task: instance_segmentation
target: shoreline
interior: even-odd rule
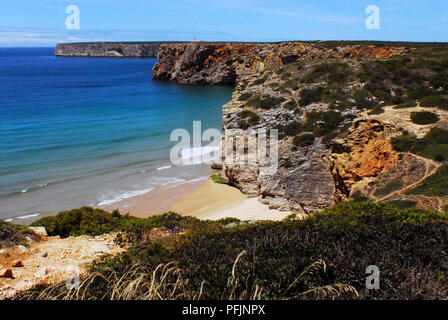
[[[275,209],[271,209],[266,205],[261,203],[257,197],[251,197],[242,193],[239,189],[225,184],[215,183],[209,177],[205,179],[187,182],[172,186],[151,191],[145,194],[134,197],[117,202],[112,205],[97,207],[110,212],[117,209],[123,214],[129,213],[133,217],[144,218],[169,212],[174,212],[184,216],[191,216],[205,220],[217,220],[223,218],[230,217],[237,218],[241,220],[281,220],[292,213],[291,211],[282,211]]]

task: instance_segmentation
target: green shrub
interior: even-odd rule
[[[422,125],[432,124],[437,122],[441,119],[437,115],[431,112],[425,111],[421,111],[423,112],[411,112],[410,117],[413,123],[417,124]]]
[[[302,82],[310,83],[317,82],[321,78],[326,77],[331,82],[345,82],[347,78],[346,73],[342,72],[347,65],[340,63],[336,62],[334,63],[322,63],[316,66],[302,78]]]
[[[298,220],[292,217],[282,222],[268,222],[238,225],[230,228],[219,226],[202,229],[180,238],[171,246],[153,242],[137,250],[131,250],[93,265],[93,270],[99,273],[89,279],[78,296],[87,299],[107,299],[125,297],[138,300],[150,292],[151,284],[164,278],[163,285],[157,287],[158,298],[169,299],[191,299],[199,296],[205,300],[228,299],[246,299],[254,295],[261,299],[367,299],[371,300],[444,299],[448,294],[446,279],[440,275],[447,272],[448,258],[448,241],[446,235],[448,231],[447,215],[413,208],[403,210],[391,205],[365,202],[344,202],[315,214],[308,219]],[[366,266],[377,265],[381,271],[381,290],[369,290],[365,288]],[[48,299],[68,292],[63,283],[42,295]],[[42,287],[21,295],[25,297],[48,287]],[[174,270],[163,277],[163,270]],[[163,264],[171,263],[164,269]],[[133,288],[123,292],[124,288]],[[159,265],[159,272],[154,272]]]
[[[395,180],[382,187],[375,190],[374,195],[378,197],[378,196],[382,196],[387,195],[393,192],[402,188],[403,186],[403,182],[400,180]]]
[[[243,110],[238,114],[240,118],[248,120],[245,122],[244,126],[248,126],[243,129],[247,129],[250,125],[255,125],[259,123],[260,119],[259,115],[252,111],[248,110]],[[241,128],[243,127],[239,125],[240,129]]]
[[[447,160],[448,156],[448,131],[440,128],[435,127],[430,130],[426,136],[421,139],[417,139],[414,144],[411,151],[412,152],[427,158],[434,159],[437,155],[439,159],[442,157]]]
[[[285,160],[283,163],[283,167],[287,168],[291,168],[293,166],[291,160],[289,159]]]
[[[240,101],[246,101],[248,100],[252,97],[253,93],[249,92],[243,92],[238,99]]]
[[[408,108],[412,108],[417,106],[417,102],[414,100],[409,100],[407,101],[406,101],[395,106],[394,109]]]
[[[321,98],[324,91],[324,87],[317,87],[313,89],[309,89],[305,88],[300,92],[301,99],[300,97],[299,104],[300,106],[304,106],[308,105],[312,103],[316,103],[321,101]]]
[[[51,216],[45,217],[33,223],[32,226],[44,226],[50,236],[58,235],[64,237],[86,235],[94,236],[120,230],[122,226],[122,222],[121,218],[114,217],[109,213],[100,209],[94,209],[90,207],[83,207],[83,208],[66,211],[60,213],[56,216]]]
[[[356,202],[362,202],[369,201],[369,198],[363,194],[359,189],[358,191],[354,192],[352,196],[350,198],[351,201]]]
[[[217,183],[222,184],[224,183],[222,179],[220,174],[218,173],[213,175],[212,174],[211,178],[213,182]]]
[[[444,110],[448,110],[448,100],[446,96],[437,95],[435,96],[427,96],[420,99],[420,106],[423,107],[436,107]]]
[[[279,133],[282,136],[294,136],[298,134],[302,131],[302,124],[296,121],[293,121],[284,126],[280,126],[278,127]]]
[[[427,196],[444,196],[448,195],[448,165],[443,165],[445,166],[440,167],[435,174],[425,179],[421,185],[411,190],[407,191],[407,194],[421,194]]]
[[[408,200],[396,200],[387,202],[389,204],[397,207],[401,209],[403,209],[412,208],[417,206],[417,202],[416,201]]]
[[[82,208],[61,212],[58,215],[45,217],[33,223],[32,226],[42,226],[46,228],[47,232],[50,236],[54,236],[58,235],[63,238],[71,236],[78,236],[82,235],[95,236],[112,232],[119,232],[134,233],[133,241],[138,243],[139,238],[135,236],[137,233],[141,238],[153,228],[157,228],[164,227],[172,229],[174,225],[178,227],[188,227],[198,223],[198,219],[191,217],[184,217],[172,212],[168,212],[162,215],[155,215],[145,219],[136,218],[128,215],[123,215],[117,214],[118,211],[113,215],[103,210],[89,207],[82,207]]]
[[[258,78],[251,83],[254,85],[260,85],[265,83],[268,78],[268,75],[264,75],[264,76]]]
[[[297,147],[304,147],[309,146],[313,144],[315,139],[314,135],[310,134],[301,134],[303,135],[295,136],[293,140],[293,144]]]
[[[413,147],[416,140],[416,136],[407,135],[403,135],[401,136],[393,137],[391,141],[394,149],[395,150],[399,152],[410,152]]]
[[[289,110],[293,110],[297,107],[297,103],[294,101],[291,100],[287,102],[282,106],[286,109]]]
[[[411,99],[419,99],[433,94],[433,90],[430,88],[424,85],[414,85],[416,86],[409,87],[408,90],[408,98]]]
[[[240,120],[236,122],[238,123],[237,124],[238,128],[245,130],[249,128],[250,126],[250,124],[245,120]]]
[[[251,106],[257,108],[267,109],[271,109],[275,107],[278,107],[281,103],[285,101],[285,97],[276,97],[268,95],[264,96],[255,96],[250,99],[247,103],[248,106]]]
[[[34,240],[38,240],[40,237],[35,234],[27,227],[23,225],[13,224],[0,219],[0,248],[6,247],[10,247],[18,245],[22,245],[26,246],[28,245],[27,236]]]
[[[368,115],[376,115],[384,113],[385,111],[384,109],[378,106],[376,107],[375,107],[368,112]]]
[[[353,99],[355,100],[355,104],[360,108],[365,109],[369,109],[373,108],[376,104],[373,100],[372,97],[368,91],[364,89],[360,89],[362,90],[358,90],[353,93]]]

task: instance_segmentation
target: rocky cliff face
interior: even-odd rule
[[[341,58],[385,58],[404,51],[404,48],[349,45],[336,47],[329,49],[320,45],[297,42],[269,43],[214,43],[192,42],[194,43],[161,44],[157,55],[158,61],[153,70],[153,77],[157,79],[174,81],[178,83],[189,84],[233,84],[245,77],[269,68],[275,67],[299,61],[308,61],[318,59]]]
[[[397,152],[392,145],[392,138],[405,134],[421,139],[427,135],[434,126],[443,127],[447,115],[446,111],[435,108],[421,108],[415,102],[415,87],[425,95],[436,88],[429,81],[419,88],[416,74],[427,78],[425,67],[419,61],[417,66],[408,66],[413,72],[408,79],[396,79],[401,72],[395,69],[409,59],[404,48],[385,48],[356,50],[352,54],[353,47],[332,49],[327,52],[322,49],[310,46],[300,53],[294,51],[293,63],[284,64],[284,54],[296,49],[297,44],[293,44],[292,49],[283,44],[274,52],[285,52],[276,58],[271,52],[262,63],[260,59],[246,60],[244,53],[242,60],[231,62],[239,66],[234,68],[237,84],[231,101],[223,106],[223,179],[247,193],[257,197],[272,208],[308,213],[330,206],[337,202],[361,196],[367,197],[374,201],[392,201],[410,204],[415,203],[421,207],[442,210],[448,202],[447,196],[432,197],[406,194],[440,167],[440,162],[414,154]],[[277,129],[279,133],[278,169],[272,174],[267,174],[264,166],[246,146],[258,144],[257,136],[247,136],[244,148],[237,148],[233,130],[262,129]],[[420,125],[412,122],[410,115],[421,111],[432,112],[441,120],[433,124]],[[189,78],[183,78],[184,72],[174,72],[171,81],[210,81],[205,70],[196,72]],[[182,70],[182,63],[174,64]],[[250,74],[251,69],[260,71]],[[263,70],[268,63],[271,67]],[[392,108],[399,103],[399,108]]]
[[[54,55],[64,57],[137,57],[156,57],[159,48],[162,42],[153,42],[127,43],[97,42],[95,43],[77,43],[57,44]]]

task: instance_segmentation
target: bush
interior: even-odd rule
[[[421,112],[411,112],[410,116],[413,123],[417,124],[422,125],[432,124],[438,122],[440,119],[437,115],[431,112],[423,111]]]
[[[315,139],[314,135],[310,134],[301,134],[303,135],[295,136],[293,140],[293,144],[297,147],[304,147],[309,146],[313,144]]]
[[[389,204],[397,207],[401,209],[403,209],[412,208],[417,206],[417,202],[416,201],[408,200],[396,200],[387,202]]]
[[[435,96],[429,96],[425,97],[420,100],[420,106],[423,107],[436,107],[440,109],[447,110],[448,110],[448,100],[446,96],[443,96],[437,95]]]
[[[16,224],[13,224],[0,219],[0,248],[6,247],[10,247],[18,245],[22,245],[26,246],[28,245],[27,236],[34,240],[39,240],[37,239],[41,238],[25,226]]]
[[[243,92],[238,99],[240,101],[245,101],[249,100],[252,96],[253,94],[250,92]]]
[[[369,114],[367,115],[376,115],[384,113],[385,111],[384,109],[378,106],[376,107],[375,107],[367,113]]]
[[[282,106],[286,109],[289,110],[293,110],[297,107],[297,103],[294,101],[291,100],[287,102]]]
[[[109,213],[100,209],[94,209],[90,207],[84,207],[79,209],[75,209],[68,211],[61,212],[56,216],[45,217],[33,223],[32,226],[44,226],[51,237],[57,235],[64,237],[86,235],[96,236],[114,231],[120,230],[122,226],[121,218],[114,217]]]
[[[414,100],[409,100],[407,101],[402,103],[395,106],[394,109],[408,108],[412,108],[417,106],[417,102]]]
[[[251,106],[257,108],[267,109],[271,109],[275,107],[278,107],[281,103],[285,101],[285,98],[281,97],[276,97],[268,95],[264,96],[256,96],[251,98],[247,103],[248,106]]]
[[[294,136],[298,134],[302,131],[302,124],[296,121],[293,121],[284,126],[279,126],[278,128],[280,136]]]
[[[400,180],[396,180],[389,183],[381,188],[375,190],[374,195],[378,197],[378,196],[382,196],[387,195],[393,192],[402,188],[403,186],[403,182]]]
[[[355,104],[360,108],[365,109],[369,109],[373,108],[376,104],[373,100],[370,94],[367,90],[363,89],[359,90],[358,90],[353,93],[353,99],[355,100]]]
[[[237,124],[238,128],[245,130],[249,128],[250,127],[249,123],[245,120],[240,120],[236,122],[238,123]]]
[[[240,118],[248,120],[245,122],[245,126],[248,126],[242,129],[247,129],[249,126],[258,124],[260,120],[260,119],[259,115],[252,111],[248,110],[244,110],[237,114],[241,117]],[[243,128],[241,127],[243,126],[239,125],[240,128]]]
[[[435,174],[429,177],[423,181],[422,185],[419,186],[413,189],[408,191],[407,194],[421,194],[427,196],[443,196],[448,195],[448,165],[443,165],[445,166],[440,167]]]
[[[237,225],[229,229],[219,226],[202,229],[181,238],[172,245],[152,243],[139,250],[132,250],[95,264],[93,268],[100,276],[91,277],[76,296],[88,299],[105,299],[125,297],[129,299],[139,299],[145,297],[156,284],[158,298],[169,299],[191,299],[201,294],[200,298],[208,300],[225,299],[247,299],[254,296],[260,299],[404,299],[443,299],[448,295],[447,279],[441,275],[448,272],[448,240],[446,236],[448,232],[447,215],[413,208],[404,210],[391,205],[365,202],[344,202],[315,214],[306,220],[297,220],[292,217],[282,222],[268,222]],[[368,290],[365,285],[366,269],[370,265],[377,265],[381,271],[381,290]],[[49,298],[68,291],[63,282],[59,287],[47,290],[43,297]],[[33,295],[32,291],[21,296]],[[169,269],[174,271],[162,273]],[[154,272],[159,265],[158,272]]]
[[[400,152],[409,152],[413,147],[416,140],[415,136],[406,135],[402,135],[402,136],[393,137],[391,140],[393,148],[397,151]]]
[[[259,85],[265,83],[268,78],[268,76],[266,75],[263,76],[258,78],[252,82],[252,85]]]
[[[301,97],[299,101],[299,106],[304,106],[321,101],[321,97],[324,91],[324,87],[316,87],[318,88],[310,89],[306,89],[308,88],[303,89],[300,93]]]
[[[419,99],[433,94],[433,90],[430,88],[424,85],[417,85],[408,88],[408,98],[411,99]]]
[[[433,159],[435,160],[436,155],[439,159],[442,157],[447,160],[448,156],[448,131],[440,128],[435,127],[430,130],[426,136],[421,139],[417,139],[414,144],[411,151],[412,152],[427,158]]]
[[[222,184],[224,183],[222,179],[220,174],[218,173],[213,175],[212,174],[211,178],[213,182]]]
[[[46,228],[47,232],[50,236],[54,236],[58,235],[63,238],[71,236],[78,236],[82,235],[95,236],[112,232],[128,232],[132,231],[142,233],[149,232],[152,228],[167,227],[169,228],[174,220],[179,220],[180,226],[187,226],[199,220],[189,217],[182,217],[174,213],[170,212],[160,215],[156,215],[146,219],[135,218],[128,215],[117,215],[118,211],[113,215],[103,210],[89,207],[82,207],[82,208],[61,212],[55,216],[45,217],[33,223],[32,226],[42,226]]]

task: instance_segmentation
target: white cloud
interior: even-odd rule
[[[117,30],[103,31],[99,30],[95,31],[91,30],[67,30],[45,29],[32,29],[8,27],[0,27],[0,46],[54,46],[58,43],[76,42],[119,41],[159,41],[182,40],[191,40],[195,38],[203,40],[232,40],[236,39],[232,35],[221,32],[205,31],[192,29],[178,30],[159,30],[137,31]]]

